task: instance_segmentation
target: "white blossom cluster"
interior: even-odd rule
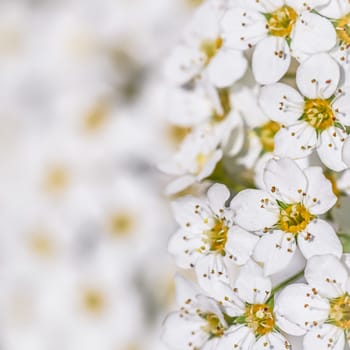
[[[179,42],[169,55],[164,66],[166,81],[164,100],[168,119],[177,129],[182,141],[177,150],[158,166],[172,178],[166,189],[178,228],[169,241],[169,249],[182,273],[176,276],[176,299],[179,309],[167,316],[163,328],[163,340],[173,350],[262,350],[266,349],[325,350],[344,350],[350,345],[350,218],[350,0],[206,0],[197,7]]]

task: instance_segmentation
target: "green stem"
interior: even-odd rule
[[[290,283],[295,281],[304,275],[304,270],[303,270],[292,276],[286,280],[277,285],[271,290],[271,294],[267,302],[268,303],[271,301],[274,296],[274,294],[283,288]]]
[[[345,233],[338,233],[338,236],[341,241],[341,242],[343,246],[343,252],[346,253],[350,253],[350,235]]]

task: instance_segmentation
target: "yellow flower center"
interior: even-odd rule
[[[222,108],[222,112],[220,115],[219,113],[215,111],[214,113],[213,120],[219,122],[225,119],[230,112],[231,110],[230,91],[230,89],[226,88],[220,88],[222,89],[218,89],[218,94],[220,102]]]
[[[330,300],[329,322],[337,327],[348,330],[350,330],[350,295],[346,293],[343,296],[336,298]]]
[[[256,336],[262,336],[267,334],[271,332],[275,325],[275,321],[273,313],[271,307],[266,304],[247,304],[245,312],[246,322],[247,326],[252,329]]]
[[[273,36],[284,37],[289,37],[293,29],[293,27],[296,22],[297,18],[297,14],[294,9],[288,6],[283,6],[275,11],[266,15],[267,19],[267,25],[269,34]]]
[[[289,233],[296,234],[304,230],[310,222],[314,217],[304,206],[304,205],[300,203],[292,204],[287,205],[280,209],[280,213],[278,225],[281,230]]]
[[[135,224],[134,220],[131,214],[126,212],[122,212],[118,213],[115,213],[110,219],[109,226],[111,231],[113,235],[118,236],[125,236],[129,234],[133,231]]]
[[[106,303],[105,299],[103,295],[99,290],[95,289],[87,289],[83,294],[82,298],[83,306],[85,310],[92,314],[99,314],[105,309]]]
[[[307,99],[305,103],[304,110],[303,119],[308,123],[314,128],[319,131],[322,131],[334,125],[335,120],[335,116],[333,110],[329,101],[321,99]]]
[[[228,227],[227,226],[225,221],[221,219],[218,219],[215,224],[211,229],[206,231],[205,234],[204,238],[202,239],[204,243],[209,245],[210,249],[210,251],[218,253],[224,255],[225,253],[225,247],[227,240]]]
[[[49,171],[44,182],[44,186],[47,191],[51,193],[56,193],[64,191],[68,187],[69,181],[69,176],[65,168],[57,166],[49,170]]]
[[[214,337],[219,337],[223,335],[225,330],[225,328],[221,323],[219,319],[215,314],[209,313],[202,316],[207,322],[207,324],[206,325],[202,327],[202,330],[207,333]]]
[[[30,238],[29,244],[34,253],[42,257],[48,257],[53,255],[55,249],[54,244],[47,234],[46,234],[42,232],[35,232]]]
[[[223,41],[221,37],[216,38],[218,39],[212,40],[203,40],[200,45],[200,51],[205,54],[206,58],[206,62],[204,63],[208,64],[217,53],[220,48],[222,47]]]
[[[107,120],[108,110],[107,105],[108,104],[104,102],[100,102],[95,105],[86,115],[83,121],[84,126],[85,130],[90,131],[94,131],[99,129],[104,125]]]
[[[350,45],[350,14],[347,14],[347,15],[343,17],[336,22],[336,32],[338,37],[341,41],[342,42],[347,44]]]
[[[168,132],[169,138],[172,144],[176,146],[178,146],[182,143],[185,138],[192,130],[190,127],[183,127],[175,125],[169,125],[168,128]]]
[[[255,129],[255,131],[260,140],[263,150],[263,151],[268,152],[273,152],[274,150],[274,138],[276,134],[280,129],[281,128],[280,124],[274,121],[270,121],[268,122],[262,126]]]

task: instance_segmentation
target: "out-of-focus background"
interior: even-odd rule
[[[160,324],[172,302],[174,265],[166,250],[169,235],[175,230],[166,198],[162,194],[165,182],[155,165],[169,154],[184,135],[184,131],[166,122],[162,63],[168,51],[180,37],[184,24],[198,0],[0,0],[0,350],[115,350],[166,349],[159,340]]]

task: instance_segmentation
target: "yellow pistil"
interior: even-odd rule
[[[95,289],[87,289],[83,294],[82,298],[83,306],[85,310],[92,314],[99,314],[105,309],[106,303],[105,299],[103,295],[99,290]]]
[[[200,45],[200,51],[205,54],[206,58],[206,62],[204,63],[208,64],[217,53],[220,48],[222,47],[223,41],[221,37],[216,38],[218,39],[212,40],[203,40]]]
[[[268,122],[262,126],[255,129],[255,131],[260,140],[263,150],[263,151],[268,152],[273,152],[274,150],[274,138],[276,134],[280,129],[281,128],[280,124],[274,121],[270,121]]]
[[[227,226],[225,221],[221,219],[217,219],[217,220],[214,226],[209,230],[205,231],[205,237],[202,239],[205,244],[209,244],[210,250],[211,251],[220,254],[224,255],[225,253],[225,247],[227,240],[228,227]]]
[[[319,131],[322,131],[334,125],[335,120],[335,116],[333,110],[329,101],[322,99],[306,99],[304,109],[303,119],[308,123],[314,128]]]
[[[304,205],[300,203],[290,204],[280,209],[280,213],[278,225],[281,230],[289,233],[296,234],[304,230],[310,222],[314,217],[313,216]]]
[[[206,325],[202,327],[202,330],[207,333],[214,337],[219,337],[223,335],[225,330],[225,328],[221,323],[219,319],[215,314],[209,313],[201,316],[207,321]]]
[[[346,293],[342,296],[330,300],[329,322],[337,327],[347,330],[350,330],[350,295]]]
[[[337,35],[341,42],[346,43],[344,44],[350,45],[350,13],[345,16],[339,19],[336,23],[336,31]]]
[[[247,326],[252,329],[256,336],[261,336],[265,335],[269,333],[274,329],[275,323],[273,312],[270,306],[266,304],[247,304],[245,312],[246,322]]]
[[[54,251],[54,245],[52,241],[46,234],[39,232],[37,232],[32,235],[29,242],[32,250],[38,255],[42,257],[48,257],[52,255]]]
[[[116,213],[111,216],[109,223],[110,230],[114,236],[125,236],[129,234],[133,231],[135,224],[134,220],[130,213],[124,212],[119,212],[121,213]]]
[[[198,6],[203,3],[204,0],[187,0],[187,3],[191,6],[195,7]]]
[[[61,192],[66,189],[69,183],[69,177],[67,172],[65,168],[57,166],[50,169],[44,182],[44,186],[47,191],[53,193]]]
[[[180,145],[185,138],[192,130],[190,127],[183,127],[175,125],[169,125],[168,128],[168,132],[169,138],[172,144],[173,144],[176,146]]]
[[[297,14],[294,9],[288,6],[284,6],[271,13],[267,14],[267,26],[269,34],[273,36],[284,37],[289,37],[293,29],[293,27],[296,22],[297,18]]]
[[[219,122],[225,119],[230,112],[231,110],[230,91],[230,89],[226,88],[217,89],[220,102],[222,109],[222,113],[220,114],[215,111],[213,116],[213,120],[217,122]]]
[[[93,106],[93,107],[85,116],[83,123],[85,130],[90,131],[94,131],[99,129],[104,125],[107,120],[108,110],[107,104],[104,102],[100,102]]]

